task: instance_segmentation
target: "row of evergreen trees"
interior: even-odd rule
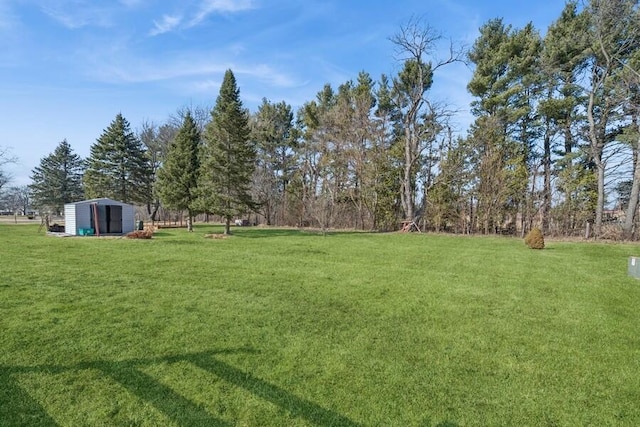
[[[43,159],[33,171],[31,189],[34,206],[60,214],[65,203],[85,198],[106,197],[129,203],[150,205],[157,195],[166,208],[188,212],[188,227],[191,232],[194,215],[198,212],[206,212],[221,216],[226,222],[225,232],[229,233],[231,219],[254,208],[250,190],[256,152],[249,140],[249,114],[242,106],[238,87],[232,71],[227,70],[215,106],[211,112],[211,119],[202,135],[189,111],[185,113],[183,122],[167,146],[159,168],[155,168],[149,150],[131,130],[129,123],[120,113],[91,147],[89,159],[83,160],[74,153],[67,141],[61,142],[54,152]]]
[[[105,196],[148,205],[152,216],[160,206],[193,214],[207,212],[223,216],[226,221],[250,211],[258,213],[267,224],[388,230],[397,228],[402,221],[413,221],[421,228],[469,233],[523,232],[538,224],[546,233],[579,234],[592,222],[597,235],[602,233],[609,181],[618,181],[627,216],[621,228],[629,238],[636,222],[640,181],[640,13],[636,0],[591,0],[580,6],[570,1],[543,37],[531,24],[517,30],[497,18],[480,27],[480,35],[468,53],[451,45],[442,50],[443,38],[419,21],[411,21],[391,38],[404,62],[397,75],[374,81],[366,71],[335,89],[328,85],[294,114],[290,105],[265,100],[252,115],[242,107],[233,73],[228,71],[213,110],[195,108],[160,126],[146,124],[136,137],[120,115],[97,141],[85,166],[63,142],[54,158],[68,158],[70,164],[61,169],[75,172],[73,183],[56,193],[49,188],[58,180],[45,178],[46,160],[34,172],[32,189],[40,206],[60,206],[64,191],[79,190],[81,180],[87,197]],[[472,63],[475,71],[467,89],[476,98],[471,107],[475,120],[465,137],[457,137],[450,124],[455,110],[429,96],[436,73],[458,60]],[[450,56],[438,59],[435,52],[450,51]]]

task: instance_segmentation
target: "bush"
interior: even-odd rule
[[[536,227],[529,231],[526,236],[524,240],[528,247],[532,249],[544,249],[544,238],[542,233],[540,229]]]
[[[126,235],[127,238],[134,239],[151,239],[153,235],[153,231],[152,229],[149,229],[145,230],[138,230],[131,232]]]

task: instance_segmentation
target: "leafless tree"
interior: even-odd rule
[[[5,171],[4,166],[11,163],[15,163],[18,159],[12,155],[10,149],[6,147],[0,147],[0,191],[2,191],[2,188],[8,184],[11,180],[10,174]]]
[[[439,120],[443,112],[436,107],[437,103],[430,101],[426,95],[433,84],[433,76],[435,72],[446,65],[464,60],[464,49],[449,40],[447,53],[444,58],[438,58],[439,48],[444,39],[433,27],[423,23],[421,19],[412,18],[406,25],[401,26],[400,31],[389,39],[396,47],[396,52],[399,60],[403,61],[403,68],[393,82],[394,101],[402,116],[404,139],[404,159],[401,198],[406,220],[416,221],[416,209],[417,189],[415,183],[415,177],[420,168],[418,162],[429,145],[434,143],[440,133],[444,128]]]

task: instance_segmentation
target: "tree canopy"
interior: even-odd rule
[[[90,155],[87,161],[87,167],[84,177],[85,192],[88,198],[107,197],[127,203],[146,203],[150,200],[151,192],[151,168],[150,161],[140,141],[131,130],[129,122],[119,112],[115,118],[91,147]]]
[[[84,196],[82,181],[85,164],[79,155],[75,154],[67,141],[63,139],[52,153],[41,160],[39,166],[32,171],[30,189],[32,197],[32,206],[40,210],[58,215],[62,213],[64,204],[81,200]]]
[[[199,187],[200,203],[202,210],[223,217],[225,222],[225,233],[230,233],[230,223],[233,218],[244,214],[254,207],[251,190],[255,158],[255,148],[250,139],[249,116],[242,104],[235,77],[231,70],[226,70],[216,103],[211,113],[211,121],[205,128]]]
[[[196,124],[190,112],[186,112],[183,123],[175,137],[170,143],[163,164],[158,171],[157,186],[160,199],[165,206],[171,209],[182,210],[188,210],[188,225],[189,231],[192,231],[192,225],[193,215],[196,210],[197,188],[199,169],[199,147],[201,136]]]

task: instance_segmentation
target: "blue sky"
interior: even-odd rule
[[[419,17],[443,35],[470,46],[478,34],[479,27],[491,18],[502,17],[506,23],[519,29],[531,20],[543,35],[548,25],[560,15],[565,0],[518,1],[436,0],[299,1],[289,0],[0,0],[0,147],[9,147],[19,162],[7,168],[13,177],[12,185],[28,185],[32,169],[64,139],[83,157],[88,156],[90,147],[118,113],[122,113],[136,130],[145,120],[161,124],[180,107],[214,105],[225,69],[234,70],[244,105],[254,112],[263,97],[275,102],[286,101],[295,108],[312,99],[326,82],[336,86],[356,77],[364,69],[376,80],[383,73],[391,76],[401,67],[389,38],[412,17]],[[468,110],[471,99],[465,89],[473,70],[461,64],[445,68],[436,78],[431,96],[459,109],[458,127],[462,132],[470,121]]]

